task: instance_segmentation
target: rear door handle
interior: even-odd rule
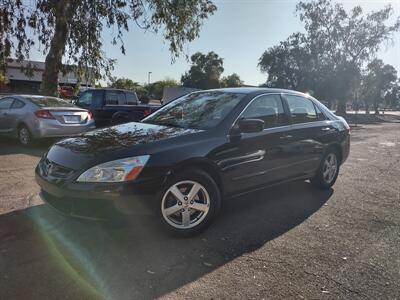
[[[325,127],[320,129],[323,131],[330,131],[333,129],[329,127]]]
[[[293,138],[293,136],[291,135],[286,134],[279,137],[281,138],[279,139],[283,140],[287,140]]]

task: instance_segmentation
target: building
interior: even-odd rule
[[[21,62],[12,59],[8,59],[4,83],[0,84],[0,93],[15,93],[38,94],[40,93],[40,86],[42,81],[42,77],[45,67],[45,63],[37,61],[29,61],[25,60]],[[70,86],[74,87],[77,83],[78,79],[75,72],[71,71],[65,74],[65,75],[60,72],[58,78],[58,82],[60,86]],[[93,85],[93,80],[88,80],[90,82],[81,84],[91,86]],[[73,65],[70,69],[74,69]]]

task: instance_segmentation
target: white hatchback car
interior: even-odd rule
[[[54,137],[72,136],[94,129],[95,125],[91,112],[85,109],[80,108],[66,101],[59,98],[45,96],[23,95],[11,95],[0,98],[0,135],[7,136],[16,137],[22,145],[28,145],[35,139]]]

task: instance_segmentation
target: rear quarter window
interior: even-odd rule
[[[17,109],[21,108],[25,106],[25,103],[17,99],[16,98],[11,106],[12,109]]]
[[[312,101],[306,98],[300,96],[290,95],[286,95],[287,102],[290,110],[292,122],[294,124],[313,122],[318,120],[316,111],[314,105]]]
[[[51,97],[30,97],[29,100],[36,105],[40,107],[74,107],[76,106],[71,103],[66,101],[59,98]]]
[[[131,92],[127,92],[126,95],[126,100],[128,105],[137,105],[138,103],[138,98],[136,94],[137,93]]]

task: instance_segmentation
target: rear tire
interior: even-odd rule
[[[208,227],[217,215],[221,206],[221,195],[217,185],[211,176],[199,169],[190,169],[175,175],[165,186],[162,193],[158,210],[163,225],[168,231],[180,236],[187,237],[199,233]]]
[[[311,183],[318,188],[323,189],[328,189],[333,186],[337,179],[339,172],[340,165],[339,156],[336,150],[332,148],[329,148],[321,160],[321,163],[315,176],[311,179]]]
[[[33,144],[33,139],[32,135],[29,130],[25,125],[21,125],[18,129],[18,137],[19,143],[23,146],[28,146],[32,144]]]

